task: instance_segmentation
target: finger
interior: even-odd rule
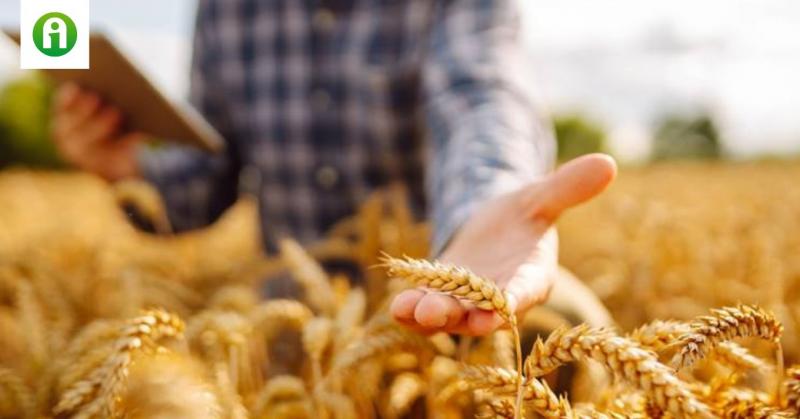
[[[80,126],[78,130],[83,133],[84,142],[91,144],[105,141],[113,137],[119,128],[121,121],[121,115],[115,108],[107,107],[94,117],[87,120],[84,125]]]
[[[556,170],[543,184],[535,185],[529,196],[531,215],[549,222],[555,221],[563,211],[588,200],[602,192],[613,181],[617,171],[616,164],[610,156],[602,154],[591,154],[571,160]]]
[[[55,109],[59,111],[65,111],[76,104],[81,92],[79,87],[75,83],[69,82],[59,87],[55,95],[54,102]]]
[[[90,119],[94,115],[99,111],[102,105],[100,98],[96,94],[90,93],[81,93],[76,100],[75,104],[56,115],[56,130],[58,134],[67,135],[86,124]]]
[[[418,303],[426,294],[423,290],[417,289],[410,289],[400,292],[394,299],[390,307],[390,311],[393,317],[399,322],[411,322],[415,324],[414,312]]]
[[[534,305],[541,303],[546,300],[552,287],[555,271],[550,264],[539,263],[535,264],[525,264],[520,267],[515,275],[507,284],[505,290],[508,298],[515,300],[515,311],[524,311]]]
[[[414,315],[415,319],[421,326],[429,328],[443,328],[450,324],[458,323],[463,315],[464,311],[460,303],[454,298],[445,294],[435,293],[428,293],[417,304]]]
[[[467,325],[467,334],[475,336],[484,336],[494,331],[505,322],[495,311],[489,311],[477,309],[473,309],[468,312]]]

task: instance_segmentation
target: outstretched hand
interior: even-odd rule
[[[547,298],[557,267],[557,237],[553,225],[562,212],[599,194],[609,185],[616,175],[616,165],[611,157],[600,154],[593,154],[570,161],[543,179],[485,203],[467,220],[440,257],[440,261],[468,268],[478,275],[494,281],[505,290],[511,310],[522,312]],[[483,310],[444,294],[420,288],[405,290],[395,297],[390,309],[396,321],[422,333],[444,332],[471,335],[486,335],[504,322],[495,312]]]

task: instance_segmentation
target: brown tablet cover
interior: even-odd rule
[[[187,104],[174,103],[165,97],[104,34],[93,31],[90,40],[90,70],[58,70],[54,69],[40,70],[58,83],[73,82],[82,87],[95,91],[107,101],[120,109],[125,119],[126,127],[131,130],[140,131],[164,140],[177,141],[193,145],[212,152],[217,152],[224,148],[224,141],[221,135],[193,108]],[[4,30],[2,30],[19,45],[19,31]]]

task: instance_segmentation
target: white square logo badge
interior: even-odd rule
[[[89,0],[20,0],[21,5],[20,10],[20,64],[22,69],[89,69],[89,49],[90,25]]]

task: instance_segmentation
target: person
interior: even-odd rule
[[[225,155],[213,156],[175,145],[151,149],[141,146],[147,134],[123,130],[124,115],[111,103],[104,103],[98,94],[69,84],[58,91],[53,118],[53,137],[63,157],[75,166],[114,181],[139,175],[155,184],[163,195],[171,221],[179,231],[209,224],[237,199],[239,179],[258,196],[265,246],[271,250],[277,236],[291,235],[308,244],[335,222],[351,213],[370,191],[392,182],[404,181],[414,202],[429,209],[434,227],[433,255],[446,262],[464,266],[492,280],[505,290],[511,306],[520,312],[546,299],[557,264],[557,237],[552,225],[563,211],[600,193],[611,181],[616,171],[612,158],[602,155],[583,156],[550,174],[555,146],[546,120],[536,108],[526,56],[521,38],[520,0],[310,0],[304,1],[200,0],[197,18],[191,70],[191,101],[227,140]],[[425,334],[440,331],[477,335],[488,333],[503,323],[498,315],[421,288],[399,293],[390,309],[396,320]]]

